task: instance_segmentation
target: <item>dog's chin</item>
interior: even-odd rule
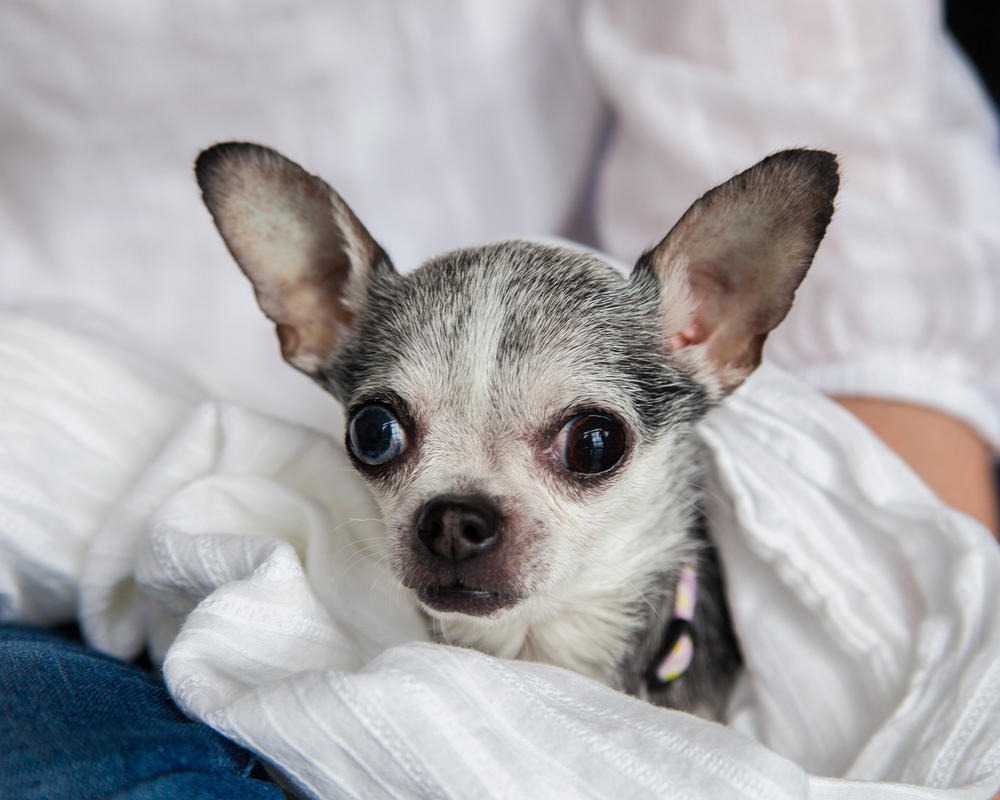
[[[417,598],[422,608],[430,615],[436,617],[446,617],[456,614],[481,618],[497,618],[513,608],[523,599],[519,596],[485,589],[456,584],[452,585],[434,585],[415,588]]]

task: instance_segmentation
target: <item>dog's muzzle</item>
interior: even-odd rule
[[[424,579],[411,584],[423,604],[430,610],[440,612],[454,612],[477,616],[488,615],[517,603],[520,598],[502,590],[497,586],[508,582],[497,579],[495,564],[502,536],[502,513],[493,501],[481,495],[441,495],[427,502],[421,510],[415,524],[415,545],[427,570]]]

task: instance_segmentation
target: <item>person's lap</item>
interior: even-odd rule
[[[269,782],[257,758],[203,724],[188,720],[172,702],[161,679],[146,671],[103,655],[54,632],[0,624],[0,797],[48,800],[106,797],[121,800],[216,799],[241,798],[260,800],[284,797],[277,784]]]

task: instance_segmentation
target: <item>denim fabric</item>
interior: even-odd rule
[[[122,800],[280,799],[284,795],[275,783],[268,782],[254,756],[200,723],[188,720],[174,705],[160,679],[140,669],[102,655],[55,633],[11,626],[0,626],[0,798],[7,800],[47,800],[99,798]]]

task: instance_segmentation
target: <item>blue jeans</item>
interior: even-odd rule
[[[159,677],[89,649],[71,639],[45,631],[0,624],[0,798],[7,800],[110,798],[117,800],[236,800],[280,800],[285,795],[270,781],[254,756],[203,724],[186,719],[173,703]]]

